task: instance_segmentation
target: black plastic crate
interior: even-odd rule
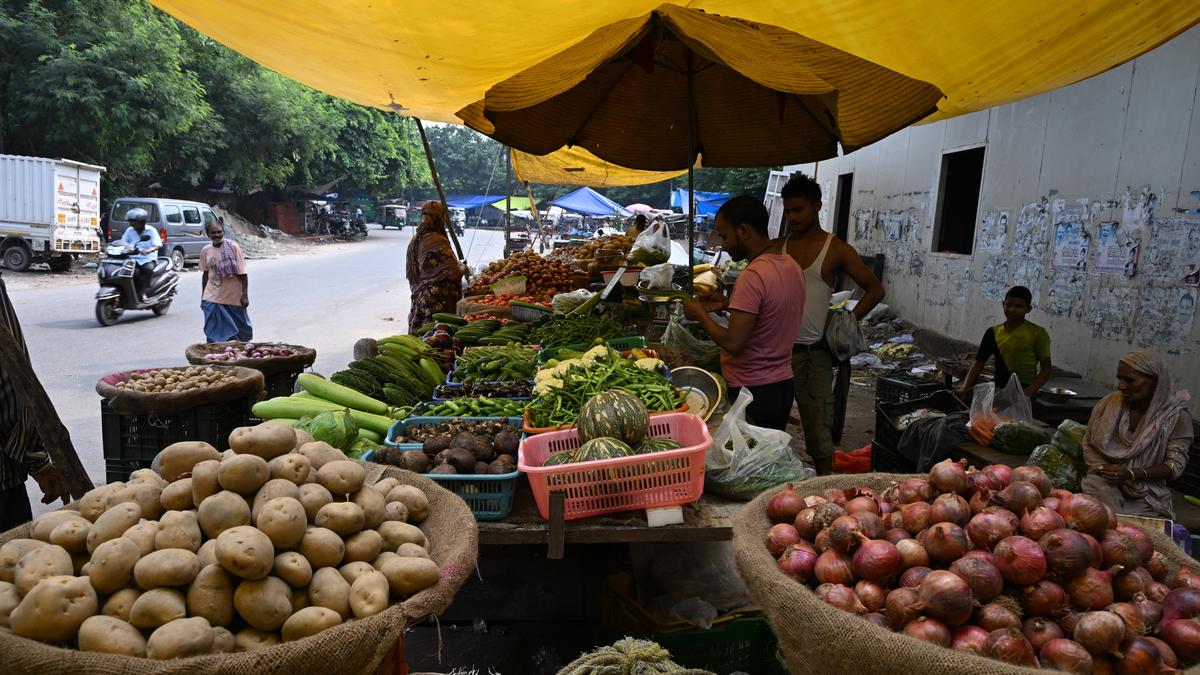
[[[906,374],[897,374],[893,375],[881,375],[876,380],[875,403],[900,403],[927,397],[946,388],[942,382],[937,381]]]
[[[264,399],[283,396],[289,396],[295,392],[295,386],[298,376],[304,372],[303,368],[294,371],[282,372],[264,376]]]
[[[219,450],[226,447],[229,434],[236,428],[247,424],[250,401],[241,399],[224,403],[200,406],[186,412],[170,416],[148,415],[119,415],[101,399],[101,414],[103,449],[106,466],[106,482],[125,481],[133,470],[149,468],[154,457],[165,447],[175,442],[192,440],[207,442]]]
[[[876,403],[875,442],[890,448],[899,448],[903,431],[897,428],[896,421],[899,417],[923,408],[929,408],[949,414],[968,410],[967,405],[947,390],[943,390],[926,397],[899,403]]]
[[[905,474],[916,473],[916,467],[914,462],[904,457],[897,452],[873,440],[871,447],[871,464],[872,472],[893,473],[901,473]]]

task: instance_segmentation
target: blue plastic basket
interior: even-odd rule
[[[506,474],[483,475],[426,474],[426,476],[463,499],[471,509],[477,520],[486,521],[500,520],[508,516],[511,511],[516,485],[520,477],[520,471],[515,471]]]
[[[402,450],[422,450],[422,443],[397,443],[394,439],[410,428],[415,426],[446,423],[453,420],[472,421],[503,421],[517,425],[519,429],[522,424],[522,418],[516,417],[448,417],[413,416],[403,420],[398,420],[391,425],[385,438],[384,444],[392,447],[396,447]]]

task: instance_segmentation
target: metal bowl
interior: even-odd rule
[[[689,411],[697,412],[706,422],[714,412],[724,404],[727,398],[727,390],[722,379],[706,370],[691,365],[672,369],[671,374],[673,383],[683,391],[698,398],[703,395],[705,407],[702,412],[695,410],[691,405],[691,396],[689,396]]]
[[[1069,402],[1072,399],[1077,396],[1077,392],[1063,387],[1047,387],[1039,390],[1038,395],[1047,402],[1060,404]]]

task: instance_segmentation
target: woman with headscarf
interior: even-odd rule
[[[410,285],[412,297],[409,319],[409,331],[415,334],[421,326],[431,321],[433,313],[453,313],[461,296],[461,281],[463,270],[455,257],[446,233],[447,218],[444,206],[440,201],[426,201],[421,210],[421,221],[407,252],[406,275]]]
[[[1118,387],[1096,405],[1091,415],[1083,444],[1084,458],[1089,467],[1089,474],[1082,480],[1082,490],[1102,500],[1120,514],[1174,519],[1172,499],[1166,482],[1180,476],[1185,468],[1193,435],[1192,420],[1188,408],[1190,397],[1186,390],[1176,390],[1170,373],[1160,358],[1150,352],[1131,352],[1122,357],[1117,368]]]

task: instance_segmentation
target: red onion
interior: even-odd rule
[[[848,494],[850,498],[862,496],[877,500],[878,496],[877,492],[871,488],[863,486],[850,489]]]
[[[895,511],[895,508],[891,502],[883,499],[876,499],[879,509],[879,513],[881,516],[885,516]]]
[[[1146,626],[1152,628],[1162,620],[1163,610],[1162,604],[1149,599],[1143,594],[1138,594],[1130,601],[1138,611],[1142,619]]]
[[[1005,465],[997,464],[987,466],[982,470],[993,475],[1000,484],[1002,489],[1008,486],[1011,481],[1013,469]]]
[[[982,512],[989,507],[993,496],[998,490],[994,491],[987,488],[980,488],[971,495],[968,501],[972,514],[974,515]]]
[[[1039,541],[1045,534],[1058,529],[1065,528],[1065,521],[1057,512],[1043,505],[1028,512],[1021,518],[1021,534],[1035,541]]]
[[[919,591],[921,611],[930,616],[950,626],[962,625],[970,619],[973,608],[973,601],[970,588],[965,581],[952,572],[941,570],[935,570],[927,575],[921,583]]]
[[[965,466],[965,461],[955,461],[947,459],[934,465],[931,469],[929,482],[939,493],[957,493],[965,491],[968,485]]]
[[[877,515],[880,513],[878,504],[873,498],[862,496],[858,496],[846,502],[844,508],[847,514],[851,515],[862,512],[871,513]]]
[[[1103,555],[1101,547],[1097,539],[1089,534],[1081,532],[1079,534],[1087,541],[1092,551],[1092,555],[1091,566],[1096,567],[1100,567],[1103,563]]]
[[[1151,560],[1155,551],[1152,540],[1147,532],[1139,527],[1123,523],[1118,523],[1115,530],[1127,536],[1135,545],[1141,554],[1142,558],[1141,564],[1144,565]]]
[[[978,558],[994,565],[994,557],[992,553],[986,550],[975,549],[967,552],[962,558]]]
[[[1007,582],[1016,585],[1030,585],[1042,579],[1046,575],[1047,563],[1042,550],[1036,541],[1021,536],[1011,536],[998,543],[993,552],[997,567]]]
[[[1118,647],[1125,637],[1125,624],[1119,616],[1111,612],[1105,611],[1093,611],[1084,613],[1076,624],[1073,635],[1075,641],[1079,643],[1093,655],[1112,654],[1119,657]]]
[[[790,546],[801,542],[801,538],[795,527],[786,523],[780,523],[772,526],[768,533],[766,545],[773,557],[778,557]]]
[[[1191,619],[1200,615],[1200,591],[1188,588],[1177,588],[1167,594],[1162,604],[1162,615],[1161,622],[1165,623],[1180,619]]]
[[[900,569],[905,570],[914,567],[928,566],[930,562],[929,556],[924,547],[916,539],[905,539],[895,544],[900,556]]]
[[[993,602],[982,606],[976,610],[973,623],[990,632],[1008,627],[1021,628],[1021,619],[1014,611],[999,603]]]
[[[814,522],[816,511],[814,508],[806,508],[799,513],[794,520],[793,525],[801,538],[811,541],[815,538],[817,531]]]
[[[901,557],[897,547],[890,542],[880,539],[867,539],[860,544],[852,559],[851,568],[858,577],[872,581],[882,581],[893,577],[900,568]]]
[[[1067,498],[1073,496],[1074,493],[1064,489],[1060,488],[1052,488],[1050,492],[1050,497],[1056,498],[1061,500]]]
[[[1040,652],[1041,648],[1049,641],[1064,637],[1063,631],[1058,624],[1049,619],[1040,617],[1034,617],[1025,620],[1022,626],[1023,632],[1033,647],[1035,651]]]
[[[897,629],[902,628],[920,615],[919,596],[917,589],[913,588],[902,587],[894,589],[889,592],[885,601],[885,613],[891,625]]]
[[[831,488],[825,490],[822,494],[828,501],[844,507],[848,499],[851,497],[850,490],[842,488]]]
[[[1120,617],[1124,623],[1126,628],[1126,638],[1139,637],[1146,634],[1148,630],[1140,612],[1137,607],[1130,603],[1118,602],[1107,606],[1105,610],[1113,613]]]
[[[827,502],[815,507],[815,512],[813,520],[814,529],[819,533],[830,526],[834,520],[845,515],[844,509],[835,503]]]
[[[1118,575],[1113,579],[1114,596],[1115,600],[1119,602],[1131,601],[1135,596],[1144,595],[1146,586],[1145,577],[1135,571],[1131,573]]]
[[[989,632],[977,626],[968,624],[956,627],[951,634],[951,648],[957,651],[961,651],[981,656],[986,656],[985,647]]]
[[[905,587],[916,588],[920,586],[924,579],[932,570],[931,568],[920,566],[907,569],[903,572],[899,579],[900,586]]]
[[[992,491],[999,491],[1004,487],[998,479],[991,473],[979,470],[969,470],[966,474],[969,491],[975,491],[981,488],[985,488]]]
[[[884,538],[885,528],[882,518],[876,514],[867,512],[860,512],[849,515],[859,522],[859,526],[865,536],[871,539],[880,539]]]
[[[854,591],[863,605],[870,612],[877,612],[883,609],[885,605],[887,590],[878,584],[871,581],[863,580],[855,584]]]
[[[1155,644],[1142,637],[1137,637],[1124,641],[1120,647],[1122,657],[1118,663],[1118,672],[1122,675],[1141,675],[1147,673],[1157,673],[1162,671],[1164,667],[1164,661],[1161,653]]]
[[[849,585],[854,583],[855,579],[849,556],[835,549],[831,548],[820,554],[815,563],[814,572],[818,582],[825,583]]]
[[[976,548],[991,551],[998,542],[1017,533],[1020,525],[1019,519],[1010,511],[996,507],[988,507],[973,517],[966,526],[966,531],[970,539]]]
[[[1181,662],[1190,662],[1200,660],[1200,621],[1193,619],[1177,619],[1170,621],[1164,621],[1159,624],[1158,631],[1159,636],[1171,649]]]
[[[780,557],[778,563],[779,569],[788,575],[804,583],[808,583],[813,579],[816,562],[819,556],[815,549],[810,546],[802,544],[789,546]]]
[[[776,494],[768,501],[767,508],[768,519],[773,523],[792,523],[800,511],[805,508],[802,497],[793,490],[793,485],[789,482],[783,490]]]
[[[1103,504],[1108,518],[1107,529],[1115,529],[1119,523],[1114,509],[1109,504]]]
[[[933,496],[933,488],[927,480],[917,479],[907,479],[896,484],[895,489],[895,499],[891,500],[901,504],[908,504],[916,502],[929,502]]]
[[[823,504],[827,503],[828,500],[821,496],[817,495],[810,495],[803,498],[805,508],[815,508]]]
[[[1164,557],[1158,551],[1154,551],[1152,555],[1145,561],[1144,566],[1151,575],[1154,580],[1160,582],[1166,578],[1167,570]]]
[[[1101,540],[1100,540],[1103,558],[1103,566],[1108,567],[1119,565],[1128,570],[1132,570],[1142,565],[1142,556],[1135,543],[1127,535],[1112,529],[1106,529]]]
[[[1162,604],[1165,600],[1171,589],[1161,582],[1154,582],[1146,586],[1145,594],[1149,600]]]
[[[971,519],[972,513],[968,502],[957,494],[947,493],[938,496],[933,502],[931,508],[931,518],[933,522],[951,522],[963,527]]]
[[[942,522],[935,524],[918,536],[918,540],[925,548],[931,560],[940,564],[948,564],[962,556],[968,549],[970,545],[968,538],[963,529],[952,523]]]
[[[1159,651],[1163,659],[1164,664],[1171,668],[1177,668],[1179,664],[1178,658],[1173,649],[1162,640],[1158,638],[1147,636],[1146,639],[1155,645]]]
[[[951,633],[945,624],[934,619],[922,617],[906,625],[903,632],[911,637],[945,647],[951,647]]]
[[[1019,629],[1011,627],[991,631],[985,644],[986,654],[990,657],[1008,663],[1036,668],[1039,664],[1031,645]]]
[[[1068,637],[1072,636],[1076,625],[1083,614],[1083,612],[1077,612],[1072,610],[1064,614],[1059,620],[1059,624],[1062,628],[1064,632]]]
[[[1165,583],[1172,588],[1188,588],[1200,590],[1200,577],[1189,568],[1181,566],[1174,574],[1167,578]]]
[[[877,612],[872,612],[867,614],[863,617],[865,620],[880,627],[891,630],[890,624],[887,618],[884,614]]]
[[[831,544],[835,549],[844,553],[849,553],[857,547],[864,536],[859,522],[855,517],[847,515],[836,518],[829,527]]]
[[[1083,534],[1068,529],[1058,529],[1044,535],[1038,540],[1045,556],[1049,574],[1054,578],[1063,581],[1072,579],[1091,566],[1093,554],[1091,546]]]
[[[885,531],[884,538],[886,539],[894,544],[898,544],[900,541],[907,540],[911,540],[912,538],[911,534],[906,530],[902,528],[893,528]]]
[[[830,584],[826,583],[818,587],[816,591],[818,597],[828,604],[849,613],[861,615],[868,612],[852,589],[842,584]]]
[[[1043,499],[1042,504],[1044,507],[1048,508],[1057,512],[1059,506],[1061,502],[1060,498],[1054,497],[1047,497]]]
[[[1004,580],[1000,572],[992,563],[980,558],[973,558],[963,557],[951,564],[949,570],[967,582],[975,599],[980,602],[989,602],[1003,592]]]
[[[1042,666],[1069,673],[1089,674],[1093,673],[1093,659],[1090,653],[1080,644],[1072,640],[1060,638],[1051,640],[1045,644],[1039,652],[1040,661]]]
[[[898,510],[893,510],[883,517],[885,527],[889,529],[904,529],[904,523],[902,513]]]
[[[924,502],[916,502],[902,505],[899,510],[903,520],[903,528],[915,536],[929,527],[933,522],[931,518],[931,506]]]
[[[1089,534],[1098,540],[1103,538],[1105,530],[1108,529],[1108,512],[1103,503],[1094,497],[1080,493],[1060,502],[1059,512],[1066,521],[1068,528]]]
[[[992,504],[1008,509],[1018,516],[1022,515],[1027,511],[1041,505],[1042,497],[1038,488],[1029,482],[1015,480],[1000,492],[994,494],[991,500]]]
[[[820,554],[832,548],[830,528],[826,528],[818,532],[813,541],[813,545]]]
[[[1055,618],[1062,617],[1068,613],[1069,598],[1065,589],[1058,584],[1048,580],[1041,580],[1023,590],[1021,601],[1026,614],[1035,617],[1048,617]],[[1068,629],[1064,622],[1063,629]]]
[[[1085,610],[1100,610],[1113,603],[1114,598],[1112,581],[1114,574],[1120,571],[1119,566],[1106,571],[1099,570],[1095,568],[1088,568],[1079,576],[1067,583],[1066,588],[1073,604],[1078,607]]]
[[[1011,482],[1022,481],[1031,483],[1038,488],[1042,498],[1050,497],[1052,485],[1044,470],[1036,466],[1026,465],[1014,468],[1012,473]]]

